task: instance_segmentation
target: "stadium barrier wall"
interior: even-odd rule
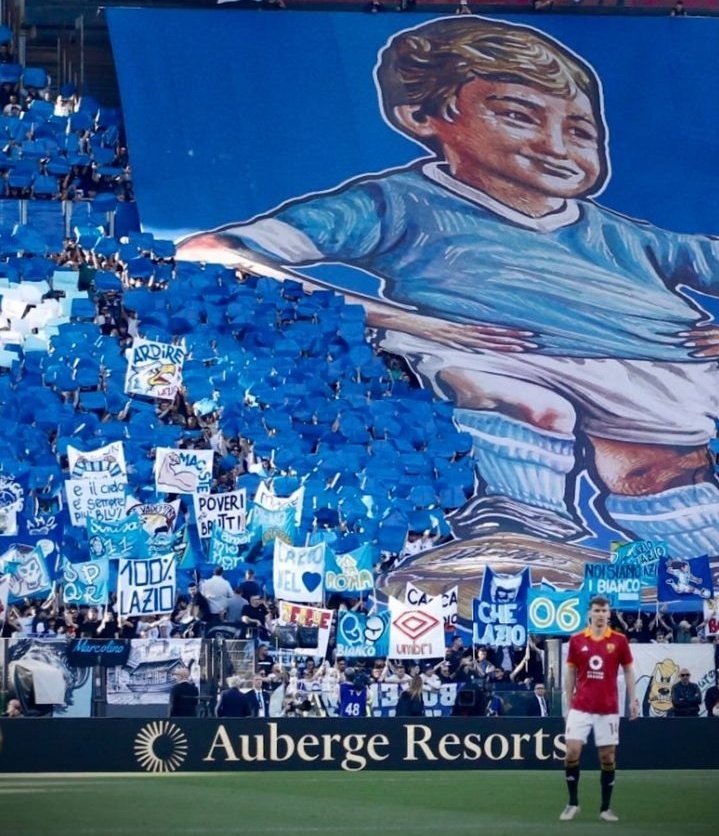
[[[309,769],[356,771],[371,770],[482,769],[561,769],[565,749],[562,718],[470,718],[401,720],[342,720],[320,719],[240,720],[166,719],[160,720],[22,719],[0,720],[0,773],[55,772],[220,772],[262,770],[276,771]],[[619,761],[623,769],[719,769],[719,723],[713,719],[675,718],[661,721],[642,719],[622,722]],[[596,754],[591,746],[585,748],[585,766],[596,769]]]

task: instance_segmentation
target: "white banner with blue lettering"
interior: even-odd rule
[[[322,603],[324,597],[323,582],[325,563],[325,543],[320,543],[313,546],[302,547],[289,545],[276,538],[274,545],[273,580],[275,598],[296,603]]]
[[[173,612],[176,583],[176,564],[174,555],[170,554],[141,560],[119,560],[117,598],[118,596],[118,616],[123,617],[141,616]]]
[[[182,371],[186,352],[182,346],[142,339],[136,337],[131,348],[127,350],[126,355],[128,361],[124,391],[128,394],[137,394],[152,398],[172,401],[182,384]]]
[[[524,646],[527,640],[527,596],[530,583],[529,570],[525,569],[514,575],[497,573],[487,565],[484,572],[480,597],[473,600],[473,644],[499,646],[513,645]]]
[[[78,527],[85,526],[87,519],[92,518],[107,522],[122,520],[125,516],[127,482],[124,476],[113,477],[105,476],[100,478],[66,479],[65,484],[68,511],[72,525]]]

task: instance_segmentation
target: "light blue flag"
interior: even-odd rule
[[[640,566],[642,571],[641,580],[643,588],[656,587],[658,567],[660,560],[669,557],[669,548],[667,543],[663,541],[635,541],[629,543],[625,543],[618,547],[614,553],[613,558],[614,563],[623,566],[636,565]]]
[[[109,591],[110,563],[109,558],[103,558],[77,563],[73,563],[64,558],[63,563],[64,584],[63,591],[63,599],[66,604],[75,604],[91,606],[99,606],[107,604]]]
[[[210,564],[221,566],[225,570],[232,570],[244,559],[239,555],[243,549],[251,540],[251,535],[250,531],[240,532],[233,532],[222,529],[215,524],[212,528],[208,558]]]
[[[293,545],[296,532],[295,513],[295,508],[290,505],[273,510],[256,503],[252,506],[250,527],[253,529],[255,536],[262,541],[263,545],[277,539]]]
[[[10,576],[8,601],[12,603],[28,598],[36,598],[46,596],[52,592],[53,584],[51,574],[48,569],[48,561],[54,566],[54,544],[47,540],[41,540],[32,549],[25,551],[18,548],[3,555],[3,563],[4,569]]]
[[[702,601],[711,599],[713,595],[713,585],[711,569],[708,556],[706,555],[685,560],[668,557],[660,560],[657,581],[657,597],[659,601]]]
[[[128,559],[138,559],[148,557],[148,535],[143,526],[141,518],[136,514],[132,514],[124,519],[117,521],[104,521],[87,517],[87,529],[90,555],[92,559],[108,558],[113,559],[123,558]]]
[[[539,586],[529,588],[528,595],[528,629],[530,633],[542,635],[572,635],[586,625],[587,597],[583,586],[578,590],[559,590],[544,582]]]
[[[325,591],[329,592],[350,593],[360,593],[372,591],[374,585],[373,562],[373,549],[372,544],[366,543],[354,550],[337,556],[331,549],[327,548],[325,555]]]
[[[388,610],[383,612],[368,615],[351,611],[339,612],[336,641],[337,656],[374,658],[387,656],[389,652],[389,636],[390,614]]]

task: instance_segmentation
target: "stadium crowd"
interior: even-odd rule
[[[31,241],[23,229],[4,242],[0,271],[13,286],[32,280],[44,291],[19,312],[3,309],[1,401],[9,425],[0,444],[3,471],[28,487],[18,515],[61,513],[69,445],[91,448],[122,439],[128,461],[129,492],[148,501],[154,500],[153,457],[157,445],[214,450],[212,493],[246,488],[250,497],[262,481],[278,496],[286,497],[303,485],[306,495],[297,541],[328,543],[341,554],[368,542],[379,543],[374,570],[381,572],[452,536],[447,517],[469,499],[475,486],[469,438],[455,429],[449,404],[436,402],[417,384],[403,360],[375,351],[366,343],[364,311],[331,292],[305,293],[299,283],[176,261],[173,244],[136,231],[118,242],[105,221],[113,200],[132,201],[131,167],[118,115],[66,89],[53,92],[49,82],[32,87],[26,74],[0,71],[0,128],[5,139],[0,166],[5,197],[74,200],[110,195],[90,225],[79,227],[57,249],[40,229]],[[287,716],[314,712],[313,693],[337,692],[342,682],[393,683],[406,690],[420,677],[422,691],[430,692],[447,683],[491,683],[491,691],[520,687],[530,690],[545,680],[541,640],[531,639],[526,647],[467,647],[455,636],[444,658],[421,663],[388,659],[352,660],[352,669],[330,649],[325,659],[303,658],[284,666],[272,655],[277,613],[271,586],[272,544],[256,538],[240,550],[235,567],[227,571],[207,565],[196,537],[192,507],[182,496],[168,496],[179,501],[184,550],[195,552],[179,582],[174,610],[168,615],[120,619],[113,595],[103,608],[64,603],[59,580],[49,597],[12,604],[3,623],[1,637],[121,639],[209,637],[231,626],[234,637],[257,639],[256,671],[262,688],[286,687],[282,712]],[[136,336],[186,346],[183,387],[173,400],[154,402],[124,393],[124,352]],[[669,613],[660,609],[655,613],[616,613],[614,626],[634,641],[686,643],[703,640],[702,619],[695,613]],[[63,554],[78,562],[88,556],[87,532],[66,525],[61,546]],[[366,599],[335,596],[325,603],[332,609],[366,611]],[[76,273],[74,287],[55,285],[57,269]],[[11,52],[0,43],[0,68],[14,66]],[[29,349],[27,336],[35,337],[46,350]],[[48,315],[23,328],[44,306]]]

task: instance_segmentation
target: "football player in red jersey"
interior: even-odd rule
[[[600,819],[611,822],[619,820],[610,808],[615,772],[615,754],[618,743],[619,718],[618,681],[619,668],[623,669],[629,701],[629,717],[635,720],[640,710],[636,697],[632,655],[626,636],[609,628],[610,612],[609,600],[597,595],[589,603],[589,627],[570,638],[565,675],[565,692],[567,711],[565,736],[566,740],[565,774],[569,795],[569,802],[560,816],[561,821],[571,821],[579,813],[578,788],[580,773],[579,761],[583,746],[592,730],[598,751],[601,770],[601,798]]]

